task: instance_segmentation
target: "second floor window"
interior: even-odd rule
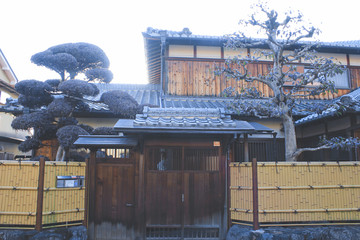
[[[350,84],[349,71],[347,68],[345,71],[330,78],[334,83],[335,84],[335,88],[340,89],[346,89],[350,88]],[[312,85],[316,86],[316,85],[320,84],[319,83],[315,81]],[[304,71],[306,72],[308,68],[305,67]]]

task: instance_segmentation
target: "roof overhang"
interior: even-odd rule
[[[25,140],[23,139],[12,137],[4,136],[0,136],[0,142],[14,143],[19,144]]]
[[[5,56],[1,50],[0,48],[0,66],[3,71],[4,71],[8,78],[10,82],[10,86],[14,86],[18,81],[18,80],[10,65],[7,60]]]
[[[113,135],[80,135],[78,139],[75,141],[74,145],[78,147],[91,148],[108,148],[119,147],[130,148],[134,147],[138,145],[138,141],[136,138],[132,137],[128,137]]]

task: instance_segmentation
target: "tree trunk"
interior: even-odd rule
[[[296,152],[297,148],[296,136],[295,127],[292,117],[290,115],[284,114],[283,118],[282,116],[284,130],[285,138],[285,158],[287,162],[297,161],[295,160],[297,160],[294,154]]]
[[[64,161],[65,157],[65,149],[60,145],[59,144],[58,150],[56,156],[56,161]]]

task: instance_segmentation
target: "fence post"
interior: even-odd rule
[[[45,161],[44,157],[41,157],[39,161],[39,176],[38,181],[37,198],[37,202],[36,221],[35,230],[40,231],[42,230],[42,221],[43,205],[43,201],[44,183],[45,165]]]
[[[85,208],[84,215],[84,219],[83,224],[87,229],[88,225],[88,210],[89,203],[89,186],[90,186],[89,182],[90,176],[89,164],[89,160],[90,159],[86,158],[85,163],[86,163],[85,170],[85,191],[84,208]]]
[[[254,230],[258,230],[259,228],[259,222],[258,203],[258,185],[257,166],[257,162],[256,158],[252,158],[252,183],[253,201],[253,228]]]

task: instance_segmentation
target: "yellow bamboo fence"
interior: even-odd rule
[[[360,165],[356,162],[336,162],[288,163],[284,162],[280,163],[268,162],[264,163],[255,161],[255,170],[253,167],[254,159],[252,163],[230,163],[230,184],[231,204],[230,208],[232,223],[249,224],[253,225],[257,217],[260,226],[283,225],[293,225],[320,224],[324,225],[339,224],[356,224],[360,223]],[[253,171],[256,170],[255,177],[257,174],[257,186],[253,186]]]
[[[74,184],[75,181],[70,181],[67,187],[64,185],[59,187],[58,180],[58,176],[65,176],[71,179],[76,179],[80,176],[85,177],[86,163],[62,162],[45,162],[42,158],[41,161],[0,161],[0,227],[5,228],[27,228],[31,229],[35,228],[39,230],[46,227],[63,226],[82,224],[84,219],[85,185],[81,181],[82,186],[75,186],[79,183]]]

